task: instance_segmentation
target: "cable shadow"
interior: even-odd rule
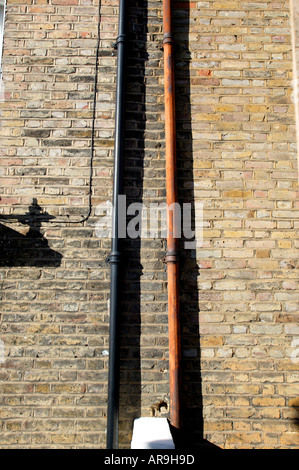
[[[202,394],[201,361],[199,329],[199,307],[198,280],[200,272],[196,257],[196,249],[186,249],[184,237],[180,241],[180,301],[181,323],[181,344],[182,356],[181,360],[182,430],[180,441],[180,446],[184,448],[219,448],[204,439],[204,427]],[[177,173],[178,201],[182,209],[184,203],[191,204],[192,211],[191,216],[191,229],[195,229],[195,203],[193,163],[192,122],[190,94],[190,68],[191,54],[189,48],[189,37],[190,15],[189,2],[175,5],[173,23],[175,46],[175,71],[176,105],[177,145]]]
[[[47,240],[40,231],[41,223],[56,218],[41,210],[43,209],[39,206],[36,199],[34,198],[27,214],[10,216],[0,215],[0,220],[6,221],[13,219],[25,226],[29,226],[29,230],[24,234],[5,225],[0,224],[0,267],[14,267],[19,266],[42,267],[56,267],[60,266],[62,258],[61,254],[55,251],[50,248]]]
[[[143,274],[143,267],[141,263],[141,237],[133,238],[127,237],[123,242],[124,261],[121,294],[121,305],[120,374],[119,442],[120,448],[125,446],[131,441],[133,422],[135,418],[139,418],[141,414],[141,369],[140,346],[141,322],[141,292],[140,281]],[[127,207],[133,203],[142,203],[143,195],[143,183],[145,143],[145,126],[146,118],[145,99],[146,95],[145,78],[145,64],[148,58],[146,50],[147,34],[147,0],[129,0],[128,5],[128,29],[129,41],[127,55],[126,97],[125,136],[125,147],[123,180],[123,192],[126,196]],[[128,217],[127,228],[129,223]]]

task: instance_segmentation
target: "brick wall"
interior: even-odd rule
[[[204,240],[202,248],[181,251],[182,383],[184,423],[196,446],[202,438],[222,448],[298,448],[298,252],[298,189],[294,109],[292,99],[292,56],[288,1],[265,1],[244,2],[238,1],[174,2],[176,63],[178,174],[180,203],[202,201],[204,210]],[[94,231],[102,205],[111,200],[113,167],[116,55],[113,45],[117,35],[118,1],[102,0],[93,168],[91,216],[83,223],[78,222],[89,213],[91,147],[98,3],[92,0],[8,0],[3,63],[5,99],[1,104],[1,323],[0,338],[5,351],[0,370],[0,447],[29,448],[105,448],[109,315],[109,239],[99,239]],[[141,416],[167,416],[168,388],[167,282],[164,261],[165,239],[126,239],[122,294],[120,446],[129,448],[133,418]],[[128,16],[129,34],[125,163],[124,174],[127,202],[160,203],[165,201],[162,22],[162,1],[130,0]]]
[[[299,98],[298,100],[299,86],[298,72],[299,70],[299,5],[297,1],[290,0],[290,22],[292,42],[293,60],[293,101],[295,108],[296,126],[297,148],[298,150],[299,134]],[[297,155],[298,167],[299,169],[299,156],[297,150]]]

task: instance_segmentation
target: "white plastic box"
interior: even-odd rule
[[[134,420],[132,441],[131,442],[131,449],[175,449],[175,447],[167,418],[147,417],[143,417]]]

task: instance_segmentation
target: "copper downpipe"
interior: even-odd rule
[[[176,236],[176,230],[178,227],[177,211],[173,209],[177,203],[176,158],[176,132],[175,109],[174,53],[172,29],[172,15],[171,0],[163,0],[163,24],[164,36],[163,40],[164,50],[164,77],[165,99],[165,117],[166,161],[166,201],[168,209],[167,214],[167,225],[168,229],[167,238],[167,250],[165,258],[167,265],[168,293],[168,317],[169,339],[169,378],[170,400],[170,423],[176,430],[180,430],[181,424],[180,395],[180,330],[179,307],[179,292],[178,285],[179,281],[178,270],[178,239]]]

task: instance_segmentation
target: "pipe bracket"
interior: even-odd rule
[[[118,48],[118,44],[122,43],[126,43],[127,39],[127,35],[125,34],[120,34],[117,38],[115,43],[113,44],[113,48],[116,49]]]

